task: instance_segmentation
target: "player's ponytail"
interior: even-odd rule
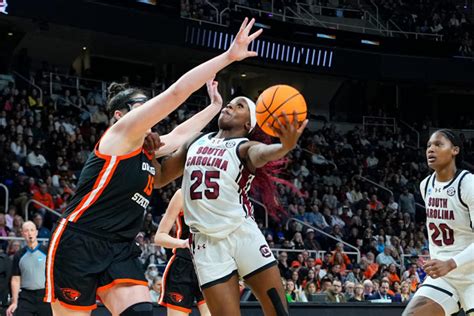
[[[127,103],[134,95],[141,94],[146,94],[142,90],[135,88],[130,88],[127,83],[120,83],[112,82],[107,89],[108,93],[107,107],[112,116],[117,109],[118,111],[125,110],[130,110],[130,109]]]
[[[290,188],[294,192],[298,195],[302,193],[289,181],[278,177],[285,169],[289,159],[283,158],[278,160],[267,163],[265,166],[256,170],[255,178],[252,183],[251,192],[253,196],[264,204],[267,208],[269,215],[275,222],[279,222],[287,216],[288,212],[283,208],[279,202],[279,193],[276,184],[278,183]],[[266,134],[257,126],[256,126],[249,136],[249,139],[267,144],[272,144],[271,137]]]

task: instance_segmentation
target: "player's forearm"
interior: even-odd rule
[[[20,280],[18,276],[13,276],[11,282],[11,293],[12,297],[11,300],[11,304],[18,304],[18,300],[20,288]]]
[[[474,243],[472,243],[461,252],[453,257],[453,259],[456,264],[456,268],[460,267],[468,263],[473,262],[474,262]]]
[[[273,144],[269,145],[261,144],[251,146],[248,151],[248,156],[252,164],[255,168],[259,168],[264,166],[268,162],[277,160],[282,158],[290,151],[284,148],[282,144]]]
[[[169,154],[175,151],[187,141],[201,131],[204,127],[208,125],[211,120],[220,112],[222,105],[212,103],[206,107],[206,108],[179,125],[170,133],[162,136],[161,139],[165,145],[159,149],[156,153],[156,157],[161,157]]]
[[[185,99],[193,92],[197,90],[203,86],[207,81],[211,79],[221,70],[232,63],[234,60],[231,59],[228,52],[225,52],[203,63],[196,67],[186,73],[173,84],[169,89],[173,91],[177,95],[181,95]]]
[[[188,241],[172,237],[168,234],[164,233],[157,232],[154,240],[156,244],[166,248],[185,248],[186,242]]]

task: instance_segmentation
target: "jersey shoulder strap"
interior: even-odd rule
[[[460,178],[458,182],[458,188],[457,192],[458,194],[458,198],[461,204],[468,209],[469,208],[467,204],[462,200],[461,189],[462,180],[463,180],[465,176],[466,176],[471,173],[470,172],[466,170],[463,170],[461,173]]]

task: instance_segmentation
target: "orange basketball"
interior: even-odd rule
[[[274,116],[278,118],[282,124],[285,124],[285,120],[282,112],[286,113],[291,123],[296,119],[300,124],[306,119],[307,113],[307,106],[304,98],[299,91],[292,87],[287,85],[275,85],[265,90],[258,98],[256,106],[256,120],[261,129],[267,134],[271,136],[276,136],[274,132],[267,124],[267,123],[278,128],[278,125],[275,121]],[[296,110],[296,115],[293,114]]]

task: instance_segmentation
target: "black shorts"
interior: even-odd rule
[[[35,315],[42,316],[51,316],[52,312],[50,304],[43,302],[43,299],[45,292],[44,290],[28,290],[22,289],[19,295],[18,303],[18,307],[14,315],[17,316],[31,316]]]
[[[174,255],[170,260],[163,275],[161,297],[160,295],[159,304],[175,310],[191,313],[191,309],[195,301],[198,306],[205,303],[202,292],[201,292],[195,271],[193,263],[191,260]]]
[[[47,264],[45,302],[52,302],[59,300],[60,304],[71,309],[80,310],[91,310],[96,308],[97,294],[119,283],[128,283],[149,286],[144,274],[142,263],[138,259],[141,254],[141,250],[134,241],[113,241],[78,230],[68,225],[64,228],[60,224],[52,235],[48,253]]]

